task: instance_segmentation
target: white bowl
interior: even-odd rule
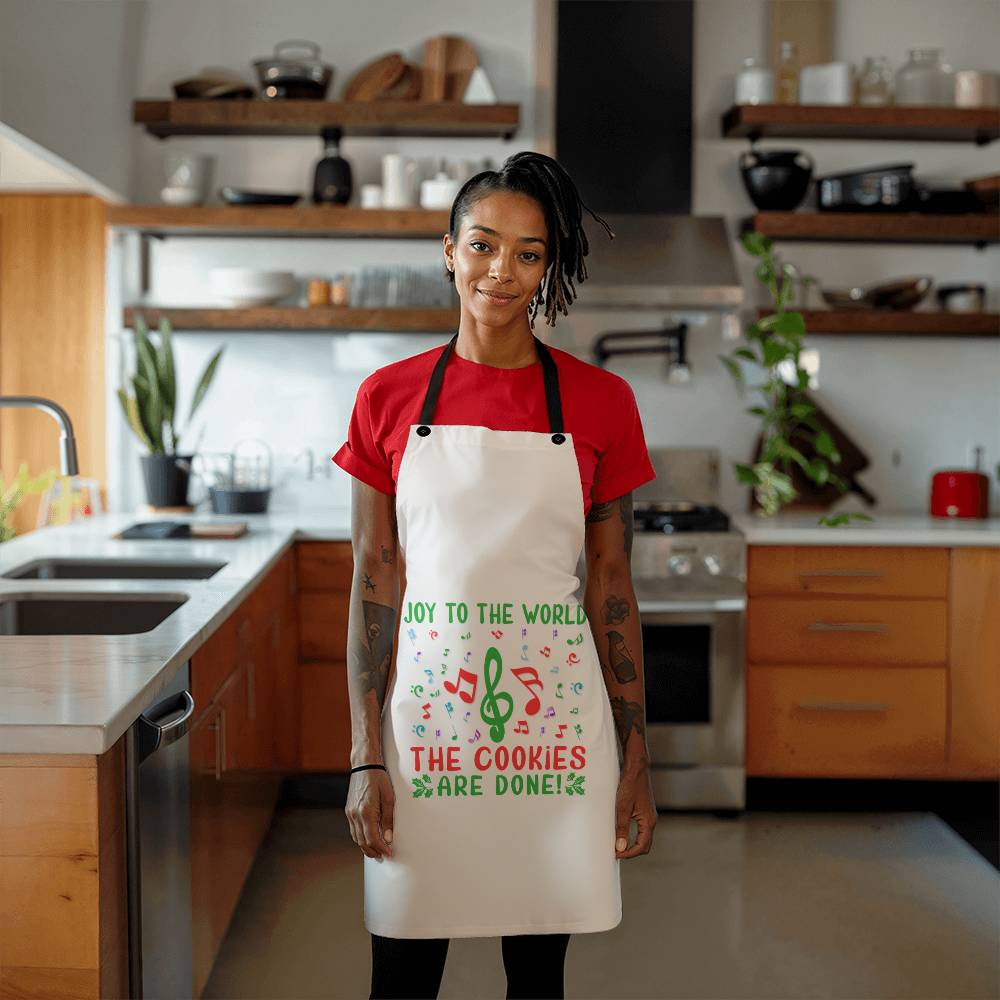
[[[214,294],[231,305],[246,306],[272,304],[294,293],[298,286],[293,272],[268,270],[245,267],[219,267],[210,269],[209,278],[211,287]]]

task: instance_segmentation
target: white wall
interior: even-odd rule
[[[347,139],[341,150],[354,166],[356,184],[378,179],[379,156],[393,150],[419,158],[426,177],[441,156],[502,158],[517,149],[546,148],[550,137],[536,131],[533,0],[508,0],[501,9],[483,0],[435,0],[418,4],[244,0],[117,2],[35,3],[30,9],[60,7],[59,25],[11,0],[0,0],[0,13],[16,10],[19,36],[30,41],[17,66],[37,66],[52,49],[61,54],[78,99],[73,115],[54,108],[49,90],[33,106],[30,92],[13,83],[9,63],[0,80],[0,118],[16,110],[15,125],[56,149],[109,183],[129,172],[135,201],[155,201],[159,190],[161,153],[168,148],[204,151],[218,156],[216,182],[308,191],[320,142],[306,138],[176,138],[161,143],[131,125],[123,143],[120,114],[107,116],[109,82],[136,76],[130,97],[167,95],[172,81],[209,65],[223,65],[252,77],[251,62],[285,37],[313,38],[336,68],[335,95],[355,69],[376,55],[397,48],[416,60],[424,37],[443,32],[465,35],[475,46],[501,100],[522,103],[522,127],[514,141]],[[935,468],[967,464],[969,444],[983,444],[988,468],[1000,461],[1000,347],[992,340],[809,337],[821,356],[819,400],[872,457],[863,479],[885,510],[925,510],[929,475]],[[182,383],[187,392],[213,349],[228,344],[217,382],[201,411],[206,449],[226,449],[242,436],[266,436],[286,471],[299,448],[312,447],[322,467],[343,439],[357,384],[372,368],[444,341],[444,336],[203,333],[176,336]],[[744,141],[718,139],[719,115],[731,101],[733,75],[744,56],[767,54],[764,0],[698,0],[695,20],[694,211],[736,219],[752,211],[735,166]],[[612,368],[630,379],[636,391],[650,445],[717,445],[726,459],[722,505],[745,510],[747,497],[730,472],[731,460],[747,460],[757,429],[715,356],[731,348],[713,318],[692,331],[691,362],[695,377],[688,386],[668,386],[656,365],[612,358]],[[994,42],[1000,35],[1000,6],[990,0],[840,0],[833,54],[859,64],[865,55],[886,54],[897,67],[910,46],[939,44],[956,67],[998,68]],[[438,242],[175,240],[154,246],[154,298],[203,296],[206,268],[219,264],[263,262],[308,274],[331,274],[375,259],[428,264],[441,258]],[[990,285],[990,308],[998,309],[997,248],[787,244],[782,255],[832,286],[926,272],[939,280],[983,280]],[[764,144],[808,149],[821,173],[851,166],[913,160],[921,177],[947,183],[1000,171],[1000,146],[793,140]],[[554,345],[586,353],[589,341],[604,329],[657,327],[667,314],[579,312],[540,332]],[[130,507],[142,499],[135,448],[113,410],[111,445],[122,454],[121,471],[110,473],[115,506]],[[348,503],[348,478],[337,469],[333,479],[310,484],[291,479],[275,497],[280,504]],[[106,98],[94,105],[80,70],[97,62]],[[756,295],[751,267],[736,248],[747,286]],[[0,52],[8,60],[14,47],[5,32]],[[994,482],[993,505],[1000,508],[1000,492]],[[344,365],[357,356],[358,371]]]

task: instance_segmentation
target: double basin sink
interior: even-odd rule
[[[0,636],[37,635],[120,635],[148,632],[156,627],[185,602],[186,597],[136,593],[93,593],[41,591],[0,596]],[[0,574],[1,578],[18,580],[101,579],[174,579],[197,580],[208,579],[224,567],[227,563],[211,561],[146,561],[123,559],[70,558],[60,557],[33,560]]]

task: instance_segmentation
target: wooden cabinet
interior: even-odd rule
[[[197,705],[195,721],[190,734],[191,813],[192,834],[193,971],[195,995],[200,997],[262,840],[270,824],[290,746],[296,742],[297,719],[287,712],[288,695],[279,694],[283,686],[293,686],[297,698],[296,650],[288,637],[295,635],[293,556],[290,549],[236,610],[191,658],[192,686]]]
[[[353,563],[352,548],[350,542],[306,542],[296,545],[298,586],[299,668],[301,686],[299,759],[304,770],[346,771],[350,768],[351,720],[347,673],[347,630]]]
[[[879,778],[998,778],[1000,766],[1000,550],[861,546],[750,546],[748,553],[747,669],[747,774],[754,776],[827,776]]]

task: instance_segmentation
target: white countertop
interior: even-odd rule
[[[0,636],[0,753],[66,753],[101,754],[111,747],[176,672],[248,595],[256,583],[296,540],[350,540],[349,509],[327,508],[322,510],[258,515],[198,515],[194,520],[248,521],[249,533],[234,540],[120,540],[109,537],[132,523],[158,519],[148,514],[104,514],[75,524],[42,529],[0,544],[0,574],[35,559],[50,557],[98,557],[223,561],[228,564],[208,580],[76,580],[0,579],[0,598],[31,592],[139,593],[159,596],[182,595],[189,599],[152,631],[132,635]],[[169,516],[167,520],[192,520],[184,516]]]
[[[275,512],[262,515],[197,515],[194,520],[248,521],[249,534],[234,540],[177,539],[124,541],[110,538],[124,527],[156,516],[121,513],[104,514],[75,524],[36,531],[0,544],[0,574],[38,558],[69,556],[221,561],[228,564],[208,580],[74,580],[0,579],[0,597],[49,592],[124,593],[187,597],[186,602],[152,631],[132,635],[0,636],[0,753],[102,753],[111,747],[191,656],[248,595],[258,581],[296,540],[350,540],[350,510],[332,507]],[[876,520],[832,529],[817,525],[818,514],[784,514],[765,520],[753,515],[734,515],[732,521],[746,536],[748,544],[796,544],[1000,546],[1000,517],[984,521],[940,521],[922,515],[894,514],[876,515]]]
[[[839,527],[829,527],[818,524],[821,512],[786,512],[765,519],[755,514],[731,514],[731,524],[744,534],[748,545],[942,546],[946,547],[971,546],[991,547],[1000,546],[1000,518],[978,519],[943,519],[920,514],[894,513],[874,513],[872,521],[852,521]]]

